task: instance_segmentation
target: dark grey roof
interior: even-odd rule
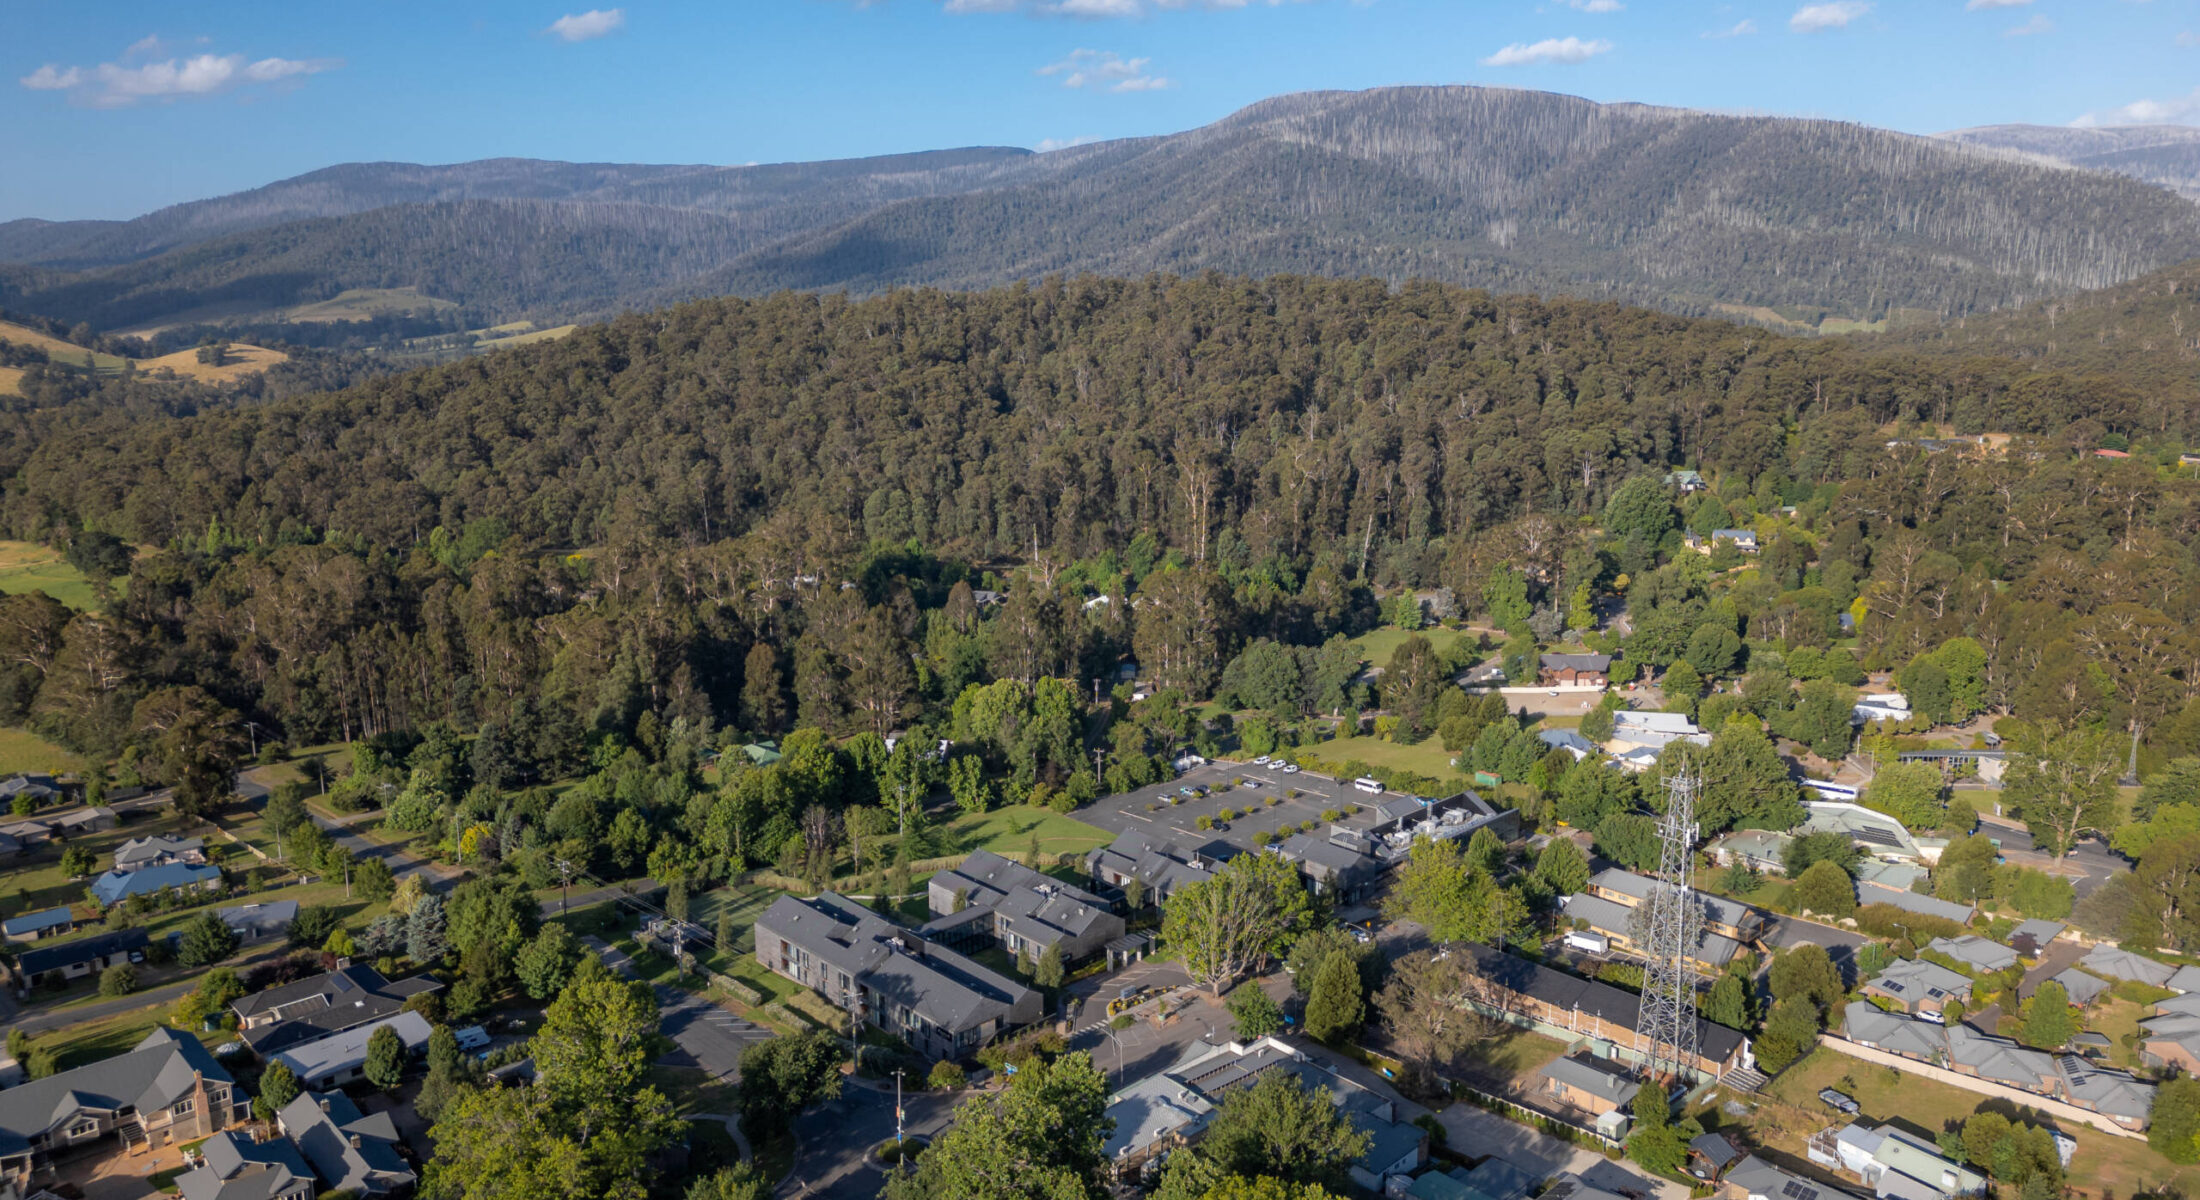
[[[1525,1200],[1539,1181],[1537,1177],[1498,1157],[1492,1156],[1465,1174],[1465,1182],[1490,1200]]]
[[[2091,1003],[2113,985],[2108,981],[2073,967],[2066,969],[2052,977],[2052,981],[2062,984],[2071,1003],[2082,1007]]]
[[[1690,1150],[1704,1157],[1716,1168],[1722,1168],[1741,1157],[1741,1153],[1723,1135],[1716,1133],[1706,1133],[1693,1140],[1689,1146]]]
[[[84,1111],[111,1112],[128,1106],[143,1111],[167,1107],[195,1090],[198,1076],[221,1084],[234,1082],[196,1038],[164,1027],[156,1029],[129,1052],[0,1091],[0,1156],[27,1152],[31,1138],[68,1122]]]
[[[1560,1009],[1575,1010],[1626,1029],[1634,1030],[1639,1014],[1639,997],[1612,985],[1583,979],[1477,943],[1464,941],[1456,947],[1470,956],[1477,974],[1503,987]],[[1705,1058],[1724,1062],[1744,1041],[1741,1033],[1698,1017],[1697,1024],[1697,1046]]]
[[[229,928],[242,931],[251,936],[268,936],[284,930],[296,918],[300,905],[295,899],[234,906],[220,909],[217,915]]]
[[[202,1165],[177,1177],[175,1182],[184,1200],[269,1200],[294,1190],[300,1182],[313,1189],[314,1173],[290,1141],[279,1137],[257,1144],[244,1134],[232,1131],[217,1134],[201,1144]]]
[[[1911,1004],[1921,1000],[1954,997],[1968,998],[1973,981],[1958,972],[1936,963],[1920,959],[1894,961],[1877,977],[1869,981],[1867,985]]]
[[[1111,845],[1094,851],[1089,862],[1095,870],[1102,867],[1140,879],[1151,889],[1170,894],[1186,886],[1211,879],[1216,860],[1200,852],[1138,830],[1123,832]]]
[[[1641,1085],[1617,1064],[1585,1055],[1570,1054],[1561,1056],[1544,1065],[1540,1072],[1544,1076],[1573,1088],[1603,1098],[1622,1108],[1632,1102]]]
[[[240,1036],[257,1055],[266,1056],[397,1014],[410,994],[440,989],[441,983],[426,975],[390,982],[371,966],[355,965],[244,996],[231,1005],[242,1018],[285,1006],[304,1005],[297,1013],[274,1024],[242,1031]]]
[[[1801,1177],[1780,1169],[1751,1154],[1729,1170],[1725,1177],[1727,1183],[1743,1190],[1752,1198],[1762,1197],[1766,1200],[1854,1200],[1854,1194],[1844,1189]]]
[[[1698,891],[1691,894],[1707,916],[1718,923],[1745,930],[1764,916],[1760,911],[1744,903]],[[1614,867],[1598,872],[1590,881],[1590,885],[1625,894],[1638,900],[1647,899],[1658,885],[1652,878]]]
[[[2138,1080],[2126,1072],[2100,1068],[2077,1056],[2065,1055],[2056,1059],[2068,1095],[2076,1103],[2103,1113],[2129,1119],[2143,1119],[2149,1116],[2155,1093],[2155,1085]]]
[[[1017,1009],[1036,1007],[1037,994],[957,953],[924,943],[917,933],[887,921],[860,905],[829,891],[809,899],[783,894],[756,923],[757,928],[787,939],[859,981],[884,1000],[919,1014],[928,1023],[954,1034],[994,1020],[1017,1025]]]
[[[327,1187],[334,1189],[347,1188],[366,1194],[378,1194],[413,1179],[414,1173],[395,1149],[396,1132],[386,1115],[364,1116],[354,1102],[340,1090],[325,1093],[303,1092],[281,1111],[278,1118],[284,1133],[293,1140]]]
[[[1317,833],[1299,833],[1285,840],[1276,847],[1276,851],[1290,861],[1315,868],[1314,873],[1343,879],[1358,873],[1373,873],[1380,870],[1381,861],[1369,853],[1338,842],[1327,836]]]
[[[191,852],[203,852],[204,842],[201,837],[181,838],[168,834],[158,834],[126,841],[114,850],[113,860],[117,868],[135,863],[158,861],[165,857],[178,857]]]
[[[59,785],[52,776],[19,774],[0,782],[0,799],[11,799],[16,795],[25,793],[41,798],[58,797],[61,793]]]
[[[1953,938],[1939,937],[1932,940],[1926,948],[1945,955],[1977,971],[1998,971],[2016,963],[2018,957],[2015,951],[1980,935],[1967,934]]]
[[[1540,656],[1540,663],[1543,668],[1553,670],[1595,671],[1600,672],[1607,670],[1612,660],[1611,655],[1588,653],[1545,653]]]
[[[54,945],[41,945],[25,951],[17,956],[17,971],[24,976],[35,976],[51,970],[64,968],[117,953],[144,950],[149,943],[146,932],[141,927],[103,933]]]

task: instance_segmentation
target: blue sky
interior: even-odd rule
[[[1293,91],[1422,83],[1501,84],[1671,105],[1848,119],[1920,133],[1997,122],[2200,122],[2200,0],[1131,0],[594,0],[602,9],[520,0],[374,3],[7,0],[0,21],[0,161],[0,217],[128,217],[169,203],[243,189],[333,163],[367,160],[446,162],[503,155],[594,161],[733,163],[837,157],[976,144],[1047,145],[1193,128],[1266,96]]]

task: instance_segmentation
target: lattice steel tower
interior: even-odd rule
[[[1646,1076],[1673,1078],[1692,1068],[1696,1058],[1696,982],[1690,962],[1703,936],[1703,915],[1691,889],[1691,866],[1697,827],[1694,812],[1698,780],[1686,770],[1665,780],[1669,800],[1658,826],[1661,850],[1657,881],[1644,901],[1642,950],[1647,957],[1635,1045]]]

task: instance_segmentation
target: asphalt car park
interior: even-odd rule
[[[1313,820],[1317,831],[1326,826],[1321,814],[1357,805],[1361,811],[1353,817],[1341,817],[1333,823],[1355,828],[1374,824],[1372,806],[1399,793],[1370,794],[1357,789],[1349,780],[1341,781],[1307,771],[1285,772],[1283,763],[1214,762],[1193,766],[1176,778],[1100,800],[1077,816],[1115,834],[1137,829],[1191,848],[1218,844],[1233,853],[1257,849],[1256,835],[1266,832],[1275,840],[1299,831],[1300,824]],[[1216,820],[1219,827],[1202,831],[1197,825],[1201,816]],[[1224,822],[1219,819],[1224,809],[1244,814]]]

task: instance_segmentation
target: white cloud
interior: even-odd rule
[[[1968,0],[1966,11],[1978,11],[2022,7],[2031,4],[2034,0]]]
[[[2128,125],[2169,124],[2200,124],[2200,87],[2188,94],[2163,100],[2140,100],[2117,108],[2088,113],[2073,121],[2073,125],[2081,128]]]
[[[117,62],[102,63],[89,68],[45,64],[18,82],[27,89],[66,92],[72,103],[101,108],[123,108],[145,101],[166,101],[213,96],[241,86],[273,84],[342,67],[342,59],[288,59],[271,57],[249,62],[242,54],[219,55],[211,53],[138,62],[164,49],[157,37],[146,37],[128,47]]]
[[[2179,32],[2175,39],[2175,44],[2180,47],[2189,48],[2200,47],[2200,35],[2190,31]]]
[[[1090,144],[1100,141],[1098,137],[1090,135],[1079,135],[1060,139],[1052,138],[1042,139],[1033,149],[1042,153]]]
[[[77,87],[82,80],[82,72],[76,67],[61,68],[51,63],[41,66],[29,75],[19,79],[21,86],[34,90],[65,90]]]
[[[2049,33],[2053,31],[2056,25],[2044,14],[2035,14],[2026,21],[2005,31],[2004,37],[2018,37]]]
[[[1062,87],[1073,89],[1096,89],[1114,92],[1137,92],[1163,90],[1173,86],[1171,80],[1151,73],[1147,68],[1152,59],[1145,57],[1125,59],[1114,52],[1079,48],[1061,61],[1039,68],[1036,73],[1043,76],[1062,76]]]
[[[1828,2],[1808,4],[1798,9],[1790,18],[1789,26],[1792,31],[1806,33],[1844,28],[1869,12],[1873,6],[1868,0],[1828,0]]]
[[[1532,43],[1512,43],[1481,60],[1484,65],[1495,66],[1529,65],[1555,63],[1568,64],[1579,63],[1613,50],[1613,43],[1603,39],[1583,40],[1569,35],[1564,38],[1548,38]]]
[[[626,18],[623,7],[606,10],[590,10],[584,13],[563,15],[543,31],[570,43],[592,40],[606,36],[624,27]]]
[[[1701,37],[1709,39],[1723,39],[1751,35],[1757,32],[1758,28],[1754,20],[1745,18],[1732,26],[1703,33]]]
[[[1561,0],[1566,6],[1575,10],[1588,13],[1609,13],[1622,11],[1625,7],[1621,0]]]

